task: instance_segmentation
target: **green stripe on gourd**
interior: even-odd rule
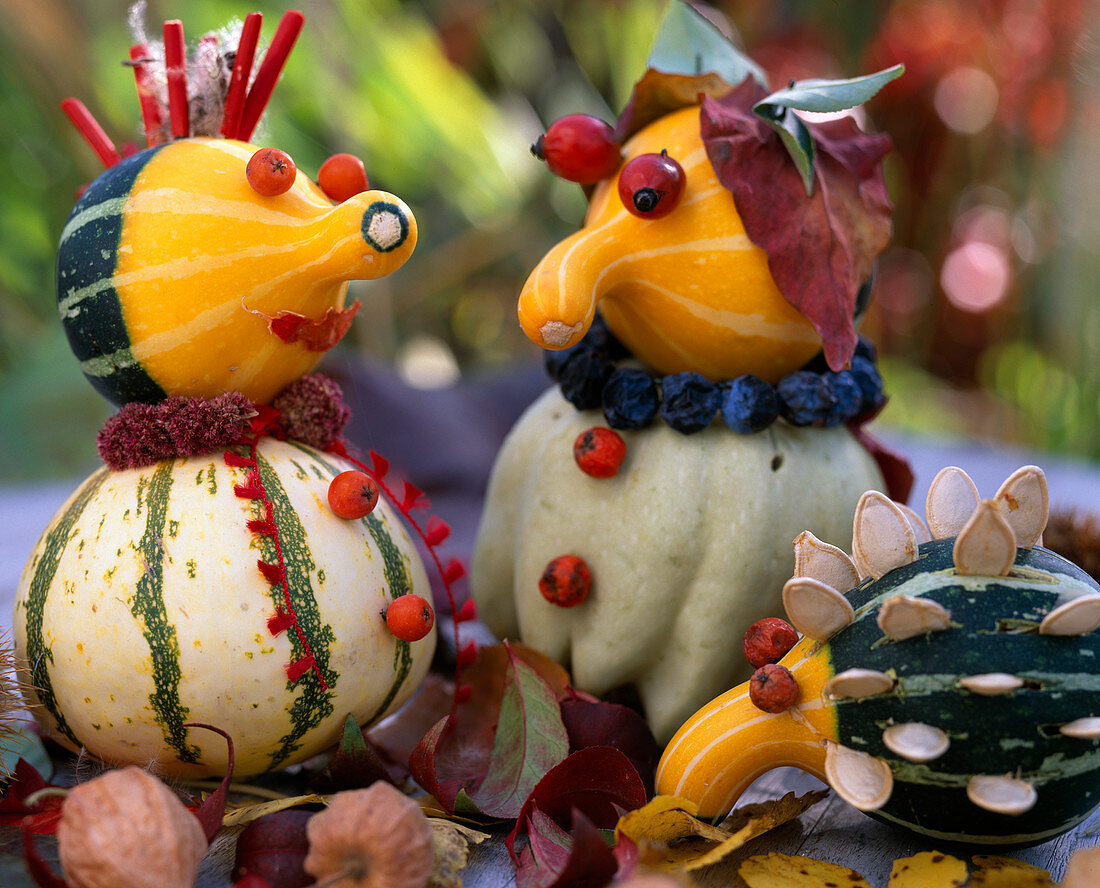
[[[828,641],[828,648],[833,674],[856,667],[890,674],[898,680],[893,691],[861,699],[836,699],[839,743],[890,763],[895,785],[889,801],[871,816],[912,825],[937,838],[991,842],[1004,841],[1005,822],[1011,822],[1013,835],[1032,842],[1063,831],[1084,818],[1100,799],[1100,741],[1062,736],[1057,727],[1083,716],[1100,713],[1100,636],[1039,635],[1042,616],[1073,595],[1094,594],[1095,584],[1086,573],[1054,553],[1040,548],[1019,549],[1013,571],[1007,577],[959,576],[952,561],[953,538],[923,543],[918,560],[890,571],[879,580],[867,580],[846,595],[855,610],[855,621]],[[950,613],[951,628],[895,642],[875,622],[881,603],[897,594],[936,600]],[[1014,774],[1035,785],[1039,800],[1029,812],[1012,817],[983,810],[968,802],[965,789],[971,773]],[[896,756],[883,742],[883,731],[893,723],[919,722],[943,729],[951,741],[948,750],[932,762],[917,764]],[[958,685],[959,678],[986,673],[1006,673],[1024,680],[1024,686],[1006,695],[981,696]]]

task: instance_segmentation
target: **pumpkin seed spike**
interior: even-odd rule
[[[848,748],[827,739],[825,769],[827,782],[840,797],[857,809],[863,811],[872,811],[883,807],[889,799],[893,788],[893,775],[887,763],[866,753]]]
[[[947,629],[950,625],[950,615],[944,607],[931,599],[914,597],[905,595],[897,595],[883,602],[880,608],[876,620],[880,629],[894,640],[899,641],[933,632]]]
[[[914,533],[915,539],[918,546],[931,540],[932,536],[924,521],[919,514],[905,504],[899,503],[895,503],[908,520],[910,526]]]
[[[1100,626],[1100,595],[1092,594],[1085,594],[1061,604],[1045,616],[1040,625],[1039,632],[1046,635],[1071,636],[1087,634]]]
[[[854,588],[860,581],[859,573],[852,559],[841,549],[818,539],[812,532],[805,530],[794,541],[795,566],[793,576],[816,579],[842,592]]]
[[[1025,781],[1007,775],[1001,776],[976,775],[970,778],[967,787],[967,796],[973,804],[991,812],[1009,815],[1020,815],[1031,809],[1037,801],[1037,793],[1034,787]]]
[[[973,481],[965,471],[955,466],[949,466],[940,470],[931,483],[926,499],[926,515],[929,529],[935,538],[948,538],[957,535],[965,525],[980,501],[979,493]]]
[[[824,688],[824,694],[831,699],[857,699],[887,692],[893,689],[896,683],[895,679],[884,673],[876,670],[853,668],[841,672],[829,679]]]
[[[847,598],[830,585],[809,577],[794,577],[786,582],[782,591],[783,603],[791,623],[804,635],[819,640],[826,640],[854,620],[854,610]]]
[[[1089,716],[1077,719],[1061,726],[1060,731],[1064,736],[1081,739],[1096,739],[1100,738],[1100,717]]]
[[[936,727],[918,721],[892,725],[884,730],[882,737],[885,746],[899,756],[915,763],[921,763],[934,760],[946,752],[950,744],[947,734]]]
[[[959,686],[973,693],[985,696],[996,696],[1010,693],[1024,686],[1023,679],[1007,673],[986,673],[962,677],[958,681]]]
[[[907,518],[898,505],[878,491],[866,491],[857,503],[853,526],[853,560],[862,575],[878,579],[892,569],[915,561],[918,557],[916,536]]]
[[[1023,548],[1031,548],[1039,543],[1049,517],[1049,493],[1045,475],[1041,469],[1031,464],[1019,468],[1008,477],[998,490],[994,498],[1004,509],[1006,519],[1015,534],[1017,545]]]
[[[956,538],[953,549],[953,559],[958,573],[967,576],[1006,576],[1015,562],[1017,551],[1017,538],[998,503],[994,500],[982,500]]]

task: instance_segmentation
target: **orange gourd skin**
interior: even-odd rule
[[[519,298],[518,315],[525,334],[543,348],[560,349],[577,343],[590,326],[597,304],[612,331],[643,363],[663,374],[692,371],[717,381],[751,373],[773,383],[804,365],[822,346],[810,322],[784,299],[771,276],[765,251],[750,242],[729,191],[717,180],[699,135],[699,108],[689,107],[664,116],[637,134],[624,148],[624,162],[642,153],[666,151],[684,167],[686,190],[673,213],[648,221],[626,211],[617,192],[617,176],[600,183],[594,191],[584,228],[555,246],[529,276]]]

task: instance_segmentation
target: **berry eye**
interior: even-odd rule
[[[621,159],[620,148],[610,125],[596,117],[583,114],[572,114],[555,121],[548,129],[531,147],[532,155],[546,162],[553,175],[583,185],[593,184],[613,175],[618,168]]]
[[[659,153],[642,154],[629,161],[623,168],[619,176],[618,189],[620,197],[626,209],[635,216],[646,219],[660,218],[672,212],[678,204],[684,189],[685,175],[679,163],[663,150]]]
[[[261,148],[254,153],[246,165],[246,177],[249,184],[259,195],[270,197],[284,194],[292,187],[296,177],[296,167],[289,155],[279,149]]]
[[[330,156],[321,166],[318,173],[317,183],[326,196],[336,203],[340,203],[370,188],[363,161],[351,154],[341,153]]]

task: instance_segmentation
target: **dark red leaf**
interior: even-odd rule
[[[701,135],[717,177],[731,192],[749,238],[767,253],[771,274],[784,298],[810,321],[822,339],[826,361],[836,371],[848,364],[856,344],[854,317],[857,292],[870,275],[873,262],[889,241],[891,207],[880,164],[890,145],[887,136],[862,134],[850,118],[808,125],[816,146],[814,193],[809,198],[800,175],[776,132],[752,111],[752,104],[765,97],[765,89],[750,78],[721,99],[704,98],[701,111]]]
[[[521,854],[516,876],[517,888],[601,888],[611,882],[619,868],[616,856],[599,831],[580,811],[572,810],[572,832],[567,833],[551,818],[535,807],[532,811],[530,841]]]
[[[185,723],[182,727],[205,729],[216,733],[223,737],[227,744],[227,764],[226,773],[218,788],[205,799],[194,813],[202,827],[208,843],[212,842],[222,825],[224,816],[228,790],[235,762],[235,753],[232,739],[228,733],[211,725],[199,723]]]
[[[642,807],[647,800],[645,788],[635,768],[623,753],[611,747],[590,747],[574,753],[548,772],[536,786],[520,811],[515,827],[507,838],[506,843],[514,860],[518,861],[514,849],[515,839],[527,831],[531,812],[537,807],[565,829],[571,821],[573,807],[579,810],[599,828],[613,829],[622,813]]]
[[[350,307],[340,310],[329,307],[320,320],[312,320],[296,312],[282,311],[269,319],[269,330],[288,344],[298,342],[308,351],[327,351],[337,344],[350,328],[353,319],[361,307],[357,299]]]
[[[601,701],[591,702],[578,698],[562,700],[561,707],[562,718],[569,736],[571,752],[594,746],[607,746],[616,748],[632,762],[650,796],[654,785],[656,768],[661,751],[645,719],[634,710],[626,706]]]
[[[392,778],[397,782],[408,775],[408,765],[410,757],[425,734],[442,718],[450,712],[454,695],[454,685],[437,674],[430,672],[409,701],[395,713],[367,730],[367,738],[384,763]]]
[[[67,882],[57,875],[52,868],[40,855],[35,838],[35,830],[25,826],[22,832],[23,853],[28,872],[39,888],[67,888]]]
[[[25,800],[34,793],[49,786],[38,771],[21,757],[17,763],[4,796],[0,801],[0,825],[20,826],[26,831],[44,835],[51,835],[55,833],[60,817],[60,809],[63,799],[58,795],[48,795],[31,807],[25,805]]]
[[[631,97],[615,125],[614,132],[617,141],[624,143],[634,134],[656,119],[681,108],[698,104],[700,95],[720,97],[730,92],[731,85],[714,73],[708,72],[695,76],[669,73],[649,68],[634,86]]]
[[[315,882],[302,866],[309,849],[306,825],[314,812],[300,809],[287,809],[259,817],[247,825],[237,839],[233,879],[240,879],[247,874],[262,877],[274,888],[302,888]]]
[[[314,792],[322,793],[365,788],[380,780],[390,781],[389,773],[379,756],[366,739],[355,718],[350,714],[346,717],[341,741],[335,753],[326,766],[310,783],[310,787]]]

